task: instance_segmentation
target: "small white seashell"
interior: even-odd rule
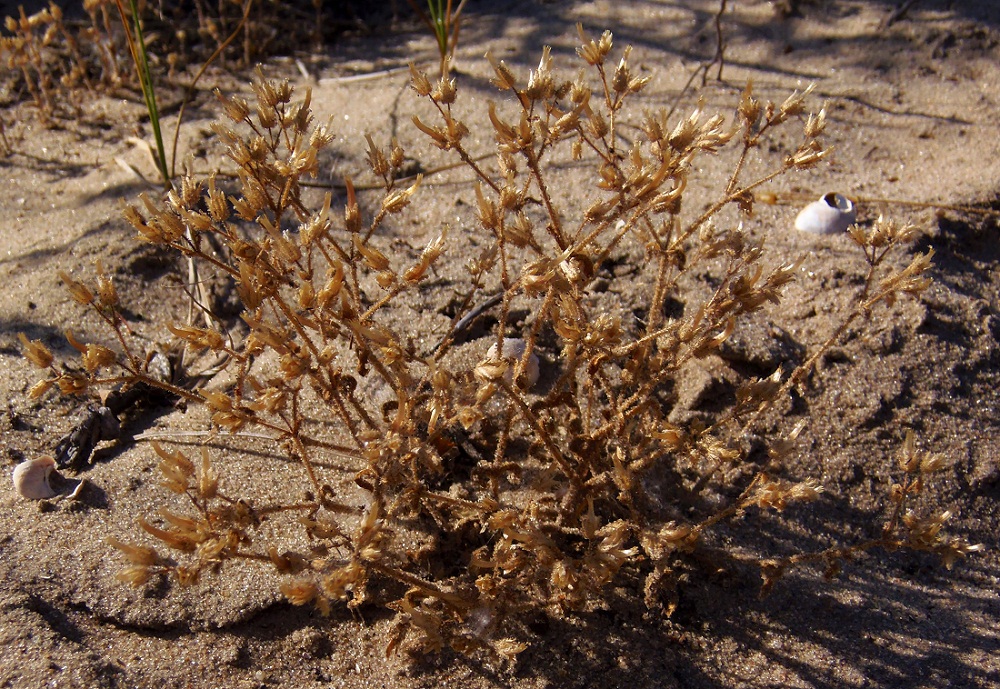
[[[512,383],[514,370],[524,353],[527,344],[522,338],[504,338],[501,357],[507,360],[510,366],[504,373],[504,379],[508,384]],[[532,352],[528,359],[524,374],[528,389],[532,388],[538,380],[539,374],[539,361],[537,355]],[[487,351],[487,359],[501,358],[497,356],[497,347],[495,342]]]
[[[794,225],[797,230],[817,234],[836,234],[844,232],[856,221],[856,210],[852,201],[839,193],[831,192],[803,208],[796,217]]]
[[[53,458],[47,456],[22,462],[13,470],[12,477],[15,489],[23,497],[34,500],[40,500],[54,497],[58,494],[52,487],[49,481],[50,474],[54,471],[56,464]]]

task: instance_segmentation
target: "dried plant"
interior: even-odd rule
[[[99,88],[114,88],[123,82],[123,74],[114,40],[108,0],[89,0],[83,4],[90,21],[79,27],[67,26],[61,7],[54,3],[30,16],[21,7],[19,17],[6,17],[5,26],[10,35],[0,37],[0,55],[7,69],[21,74],[21,82],[34,103],[45,116],[52,116],[66,107],[73,108],[73,99],[67,96],[80,88],[93,91]]]
[[[125,86],[139,85],[155,128],[159,118],[151,94],[153,73],[176,86],[175,77],[189,66],[211,64],[238,36],[243,40],[234,61],[245,68],[265,56],[301,47],[303,40],[321,41],[316,28],[339,24],[321,15],[319,4],[309,3],[307,9],[290,2],[254,4],[253,0],[236,3],[160,3],[128,2],[123,5],[115,0],[85,0],[83,7],[88,19],[68,19],[55,1],[30,16],[21,8],[18,16],[6,16],[4,26],[8,34],[0,37],[0,59],[10,74],[10,92],[16,100],[29,99],[46,117],[65,116],[78,119],[82,114],[78,105],[81,93],[107,93]],[[150,51],[143,34],[155,35],[156,51]],[[133,82],[127,64],[134,62],[139,81]],[[184,86],[191,92],[201,73]],[[328,10],[335,14],[344,8],[337,3]],[[157,140],[159,157],[164,157]]]
[[[525,646],[521,612],[593,606],[624,570],[648,605],[672,611],[678,571],[716,526],[753,510],[776,510],[816,498],[822,489],[812,478],[782,479],[782,468],[806,422],[780,433],[761,424],[851,324],[926,288],[931,252],[916,255],[907,267],[895,270],[887,257],[917,233],[883,218],[850,232],[870,266],[863,287],[841,327],[799,363],[741,384],[732,403],[709,420],[670,421],[676,399],[669,393],[686,364],[719,351],[740,319],[782,299],[783,289],[796,275],[796,261],[771,262],[763,247],[738,226],[719,230],[720,212],[733,204],[748,212],[759,189],[779,175],[811,168],[826,157],[824,112],[805,116],[806,90],[778,104],[757,100],[749,85],[740,100],[734,125],[700,107],[675,122],[654,111],[637,120],[640,136],[624,137],[634,98],[649,80],[632,73],[627,47],[615,66],[610,32],[593,41],[581,33],[580,57],[590,70],[571,81],[559,80],[547,48],[526,80],[493,57],[494,83],[513,107],[489,103],[489,127],[497,145],[494,168],[466,147],[470,127],[457,115],[457,83],[447,73],[435,82],[412,67],[412,88],[436,113],[436,121],[412,117],[417,130],[462,161],[475,180],[476,217],[487,246],[467,267],[468,282],[449,329],[436,345],[421,350],[391,311],[404,298],[426,300],[424,284],[454,243],[443,229],[414,260],[389,254],[384,236],[391,220],[421,199],[421,178],[399,183],[405,153],[395,140],[382,149],[369,137],[368,162],[383,188],[371,211],[364,210],[350,178],[342,205],[328,193],[318,210],[303,201],[303,178],[317,174],[320,151],[334,138],[326,126],[313,127],[308,96],[295,103],[291,86],[257,76],[254,102],[218,94],[229,123],[214,127],[239,175],[230,194],[216,178],[184,181],[161,202],[144,196],[124,213],[142,240],[190,256],[236,285],[246,329],[171,325],[169,330],[191,350],[212,352],[234,380],[224,389],[168,380],[152,371],[151,357],[123,325],[114,284],[102,269],[94,289],[63,275],[75,300],[95,310],[114,332],[120,349],[80,343],[81,366],[58,369],[44,345],[23,339],[26,357],[50,374],[31,391],[84,395],[108,385],[149,385],[210,409],[213,425],[227,432],[267,434],[296,462],[280,462],[282,500],[267,504],[226,492],[226,478],[204,448],[197,459],[155,445],[165,487],[180,500],[139,525],[160,547],[112,542],[131,562],[120,578],[137,586],[164,574],[185,585],[232,560],[256,560],[281,574],[280,588],[291,602],[320,608],[380,601],[398,613],[390,651],[410,638],[416,649],[492,650],[511,657]],[[909,437],[902,453],[906,480],[890,489],[887,523],[880,539],[762,563],[766,587],[793,565],[821,560],[831,570],[853,554],[876,547],[926,549],[950,562],[977,549],[940,532],[948,513],[920,519],[907,506],[939,459],[919,454]],[[643,252],[644,319],[595,306],[597,276],[609,256],[623,247]],[[697,160],[728,146],[740,147],[729,181],[714,203],[685,201]],[[485,300],[499,311],[490,352],[474,366],[456,364],[460,331]],[[804,121],[803,138],[772,170],[745,182],[746,163],[772,130]],[[570,156],[591,166],[598,179],[587,204],[564,181]],[[718,276],[705,300],[679,294],[682,276],[710,267]],[[765,434],[768,466],[750,458],[747,439],[752,432]],[[268,544],[259,530],[265,520],[282,533],[300,546]],[[682,509],[710,490],[734,497],[697,510]],[[684,314],[670,318],[662,307],[669,297],[684,297]],[[551,362],[541,384],[535,382],[539,354]],[[531,313],[522,331],[514,327],[514,310]]]
[[[839,573],[844,563],[871,549],[880,548],[889,551],[901,549],[929,552],[938,556],[949,569],[958,560],[971,553],[982,551],[983,545],[971,545],[959,538],[949,537],[942,533],[943,524],[953,515],[948,509],[923,517],[909,506],[923,490],[925,480],[929,475],[947,468],[947,463],[940,455],[916,450],[915,436],[911,431],[907,435],[899,453],[899,468],[905,473],[902,482],[892,484],[889,489],[888,516],[878,537],[848,546],[835,546],[816,553],[805,553],[778,559],[767,559],[761,562],[764,583],[762,592],[766,593],[789,568],[808,563],[824,564],[824,576],[831,578]]]

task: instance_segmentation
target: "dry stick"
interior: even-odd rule
[[[207,69],[219,56],[222,52],[234,39],[248,18],[254,0],[246,0],[243,15],[235,29],[225,41],[221,43],[199,70],[189,86],[184,100],[180,107],[172,144],[171,161],[171,177],[176,175],[176,156],[180,130],[186,107],[193,95],[197,83]]]
[[[132,436],[131,440],[140,442],[147,441],[151,441],[159,439],[168,440],[172,438],[199,437],[210,437],[218,435],[218,431],[148,431]],[[280,443],[282,439],[260,433],[252,433],[241,431],[230,435],[234,437],[267,440]]]
[[[407,2],[415,13],[420,17],[432,34],[436,34],[436,29],[430,18],[427,15],[417,3],[416,0],[407,0]]]
[[[671,255],[665,251],[658,254],[656,279],[654,285],[654,290],[646,330],[647,335],[659,328],[664,316],[661,305],[665,303],[669,284],[668,273],[672,264]]]
[[[1000,214],[999,210],[972,206],[898,199],[857,197],[855,200],[859,203],[909,206],[919,208],[932,208],[985,215]],[[345,185],[340,181],[322,182],[299,181],[299,186],[308,188],[331,189],[344,189]],[[421,173],[425,179],[440,173],[466,166],[466,160],[457,162],[443,165],[425,171]],[[774,195],[775,201],[769,203],[794,203],[808,197],[800,193],[778,193]],[[681,99],[697,75],[697,70],[691,76],[676,98],[667,115],[668,119],[676,110]],[[367,191],[383,189],[383,184],[355,184],[354,188],[359,191]],[[474,161],[482,161],[493,157],[496,153],[490,152],[469,158]],[[406,183],[415,180],[416,175],[397,178],[395,182]],[[218,171],[218,175],[226,177],[235,177],[232,173]],[[604,155],[586,138],[588,145],[600,155]],[[488,177],[482,176],[482,181],[488,181]],[[750,191],[749,187],[742,191]],[[731,198],[722,205],[734,199]],[[685,233],[685,238],[690,233]]]
[[[177,150],[179,134],[187,103],[191,100],[194,92],[195,86],[210,64],[215,60],[234,38],[247,19],[253,0],[247,0],[242,17],[234,32],[219,46],[202,66],[189,86],[184,99],[180,107],[172,143],[171,158],[171,178],[176,175]],[[196,308],[201,311],[206,328],[212,329],[213,324],[211,311],[207,307],[207,301],[203,283],[200,279],[199,273],[193,256],[188,256],[188,280],[192,290],[196,293],[197,299],[192,296],[189,306],[187,322],[191,325],[195,317],[194,313]],[[194,237],[191,229],[187,228],[184,233],[189,242],[194,246]],[[181,351],[180,368],[184,367],[184,350]]]
[[[567,244],[563,234],[558,211],[553,205],[536,157],[534,151],[525,152],[526,162],[534,178],[542,198],[545,208],[550,220],[546,225],[546,229],[556,242],[561,251],[567,249]]]
[[[475,307],[471,309],[468,313],[456,322],[451,331],[446,337],[453,339],[470,326],[473,321],[483,313],[499,303],[503,297],[503,291],[492,295]]]
[[[193,256],[188,256],[187,260],[188,266],[188,282],[190,286],[187,325],[193,325],[196,310],[201,312],[206,328],[212,329],[213,323],[211,311],[207,305],[207,296]],[[194,245],[194,234],[189,226],[185,231],[185,237]],[[185,364],[183,358],[184,350],[182,350],[179,366],[184,369]]]
[[[238,279],[240,276],[239,270],[225,262],[192,246],[186,246],[178,241],[174,240],[167,243],[168,247],[177,251],[181,254],[187,256],[195,256],[212,264],[216,269],[229,274],[233,278]],[[231,241],[237,237],[233,235],[219,232],[227,241]]]
[[[902,200],[894,199],[872,198],[858,197],[856,202],[867,204],[876,204],[899,205],[921,208],[930,208],[984,215],[993,215],[1000,214],[1000,210],[989,208],[979,208],[974,206],[964,205],[957,205],[928,202]]]
[[[776,400],[788,393],[836,342],[852,323],[867,312],[866,306],[868,302],[863,300],[854,311],[847,317],[821,345],[814,354],[801,365],[795,369],[771,400],[765,402],[749,417],[745,427],[749,428],[756,423],[767,410],[771,408]],[[867,293],[870,288],[873,275],[871,273],[863,291]]]
[[[763,474],[758,473],[735,501],[728,507],[710,516],[692,528],[692,533],[699,535],[707,529],[724,520],[737,515],[743,510],[750,506],[751,503],[747,502],[751,492],[763,478]]]
[[[299,335],[301,339],[315,358],[319,360],[320,352],[318,347],[308,335],[304,327],[297,317],[295,313],[278,295],[267,300],[284,316],[286,320]]]
[[[683,354],[678,356],[675,361],[644,381],[634,393],[621,403],[626,420],[630,419],[647,407],[653,390],[662,382],[680,370],[681,366],[695,355],[696,348],[690,346]],[[729,285],[734,273],[730,271],[716,290],[712,298],[708,301],[708,305],[716,304],[722,297],[723,292]],[[615,430],[615,421],[609,421],[590,434],[590,439],[595,440],[605,437]],[[661,333],[651,333],[630,346],[634,348],[641,342],[645,342],[674,328],[676,324],[669,324],[662,329]]]
[[[446,505],[463,508],[482,513],[488,512],[496,506],[481,502],[476,502],[439,493],[424,488],[420,490],[420,497],[430,499]]]
[[[721,0],[719,9],[716,15],[714,21],[717,39],[717,51],[712,61],[706,68],[706,77],[708,68],[717,61],[719,65],[716,80],[722,82],[722,77],[724,65],[724,58],[725,42],[721,24],[723,15],[727,8],[727,0]],[[703,86],[705,85],[703,80]]]
[[[335,390],[331,390],[331,397],[337,412],[343,421],[349,433],[354,440],[358,447],[363,447],[364,444],[360,437],[359,432],[354,421],[351,417],[341,397]],[[370,423],[370,419],[365,418],[365,421]]]
[[[403,67],[390,68],[373,72],[368,72],[338,77],[325,77],[318,80],[319,85],[335,84],[342,84],[373,80],[389,76],[393,76],[400,73],[409,72],[409,67],[405,66]]]
[[[573,467],[556,445],[538,418],[520,395],[501,377],[494,382],[504,390],[510,400],[514,402],[523,418],[533,429],[552,457],[570,480],[574,487],[580,487],[582,480],[578,471]]]
[[[472,309],[470,313],[457,320],[453,319],[449,329],[434,348],[433,353],[433,358],[436,362],[448,351],[448,347],[463,329],[468,327],[479,315],[498,303],[503,297],[502,291],[489,297],[486,302]],[[472,302],[476,292],[482,288],[482,273],[474,275],[472,285],[456,312],[456,316],[466,310]]]
[[[175,385],[160,380],[154,377],[139,371],[128,370],[128,375],[114,376],[106,378],[101,378],[91,381],[91,386],[130,384],[138,382],[146,383],[150,386],[169,393],[193,403],[204,404],[206,400],[201,396]]]
[[[0,116],[0,142],[2,142],[5,155],[9,155],[13,150],[9,141],[7,137],[5,123],[1,114]]]
[[[298,181],[300,187],[324,189],[336,189],[341,190],[346,189],[346,183],[335,180],[328,182],[318,182]],[[443,172],[464,167],[468,164],[464,159],[458,162],[443,165],[418,173],[425,178]],[[354,184],[354,189],[358,191],[384,190],[384,183],[372,183],[370,184]],[[403,184],[415,181],[418,175],[414,174],[394,179],[395,183]],[[482,161],[493,157],[496,154],[492,152],[469,158],[473,161]],[[227,177],[235,177],[235,174],[221,172],[217,173]]]
[[[504,411],[502,426],[493,455],[492,463],[494,468],[489,474],[490,490],[495,499],[499,499],[499,487],[500,469],[503,459],[506,455],[510,437],[510,433],[514,416],[512,407],[507,406]]]
[[[608,134],[601,138],[602,143],[604,143],[607,150],[611,157],[617,159],[616,147],[617,133],[616,120],[617,106],[620,102],[611,98],[611,90],[608,85],[607,76],[603,64],[596,65],[600,77],[605,98],[605,104],[608,109],[609,120],[608,129]],[[610,135],[610,141],[606,138]]]
[[[490,187],[493,191],[499,195],[501,191],[500,187],[481,169],[477,163],[480,160],[484,160],[493,156],[493,153],[477,157],[472,157],[458,141],[453,147],[460,157],[463,163],[473,169],[476,175]]]
[[[554,286],[550,285],[547,291],[542,303],[535,312],[535,319],[529,328],[526,345],[523,353],[514,370],[514,380],[517,380],[525,371],[536,345],[536,340],[539,332],[545,323],[546,316],[548,315],[555,297],[556,292]],[[498,351],[502,352],[502,347]]]
[[[458,594],[447,592],[434,584],[401,569],[372,560],[364,560],[363,564],[386,576],[421,590],[425,593],[435,597],[456,610],[461,611],[469,607],[470,603],[464,599]]]
[[[933,202],[886,198],[852,197],[857,204],[876,205],[891,205],[917,208],[946,210],[987,216],[1000,215],[1000,210],[991,208],[984,208],[971,205],[949,204]],[[795,205],[803,201],[810,201],[815,199],[814,195],[807,193],[783,192],[756,199],[759,202],[768,205]]]
[[[666,114],[665,121],[668,121],[676,111],[679,106],[681,101],[691,86],[701,69],[701,65],[692,72],[687,81],[675,98]]]
[[[737,200],[744,195],[786,173],[790,170],[792,166],[782,166],[782,167],[750,184],[725,196],[706,210],[692,223],[686,228],[673,244],[673,246],[678,246],[727,205]]]
[[[158,389],[165,391],[190,402],[205,405],[212,409],[206,397],[181,387],[158,379],[142,372],[132,372],[127,376],[119,376],[92,381],[94,385],[108,385],[141,382]],[[291,438],[301,447],[320,447],[348,457],[357,457],[356,449],[306,437],[297,432],[291,434]],[[275,432],[279,434],[280,438],[270,438],[276,441],[289,437],[289,429],[281,427],[251,414],[247,414],[245,408],[233,407],[230,412],[240,417],[246,423],[250,423]]]
[[[409,283],[403,282],[399,282],[394,285],[382,297],[359,316],[359,321],[364,322],[371,319],[374,314],[380,309],[388,304],[397,296],[406,289]]]
[[[314,465],[308,454],[299,432],[299,426],[300,418],[298,414],[297,399],[297,395],[292,395],[293,419],[293,423],[289,425],[287,433],[296,449],[301,463],[305,469],[309,479],[313,486],[316,493],[317,498],[322,499],[323,493],[322,486],[315,472]]]
[[[468,0],[461,0],[457,9],[450,17],[449,25],[453,24],[454,28],[451,32],[451,41],[449,47],[449,54],[453,59],[457,47],[461,23],[461,14]]]
[[[507,327],[510,311],[511,301],[514,297],[512,289],[508,286],[507,281],[506,257],[501,246],[501,258],[503,277],[503,286],[501,295],[500,312],[496,329],[496,340],[495,344],[497,353],[502,356],[504,335]]]
[[[882,23],[880,28],[884,30],[890,27],[894,23],[904,18],[907,13],[919,0],[906,0],[891,13]]]
[[[744,165],[746,162],[749,152],[756,144],[749,141],[744,141],[744,144],[725,190],[726,194],[730,194],[737,184]],[[762,134],[767,128],[769,124],[767,122],[761,130]]]
[[[112,328],[125,356],[128,358],[131,371],[139,372],[141,368],[141,360],[134,354],[128,345],[121,330],[118,311],[113,306],[110,310],[112,315],[108,316],[104,311],[95,304],[94,307],[100,317]]]

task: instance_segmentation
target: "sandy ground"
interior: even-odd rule
[[[376,607],[324,617],[283,601],[269,572],[235,565],[189,589],[129,589],[113,578],[123,562],[104,537],[133,538],[136,519],[160,501],[153,451],[145,441],[104,448],[84,474],[93,488],[81,501],[42,509],[6,488],[0,495],[0,685],[4,687],[672,687],[1000,687],[1000,559],[996,547],[1000,482],[997,403],[1000,396],[998,233],[1000,161],[1000,10],[992,0],[917,2],[888,26],[895,1],[801,2],[798,16],[780,17],[772,2],[739,2],[726,14],[723,82],[711,81],[684,96],[681,113],[702,97],[707,107],[729,113],[748,78],[760,95],[780,101],[794,89],[816,82],[814,105],[827,104],[834,161],[814,172],[784,178],[773,187],[779,201],[743,221],[781,257],[806,257],[785,305],[737,336],[750,343],[695,377],[687,393],[694,406],[735,366],[767,368],[767,354],[753,354],[776,328],[797,347],[815,346],[831,332],[863,277],[863,263],[846,237],[815,238],[790,228],[797,208],[831,190],[857,198],[863,224],[882,211],[924,229],[913,251],[935,247],[934,284],[918,302],[904,302],[846,338],[825,361],[810,394],[788,413],[810,421],[792,474],[820,479],[828,490],[819,502],[777,519],[756,516],[718,535],[716,545],[733,554],[712,573],[693,569],[671,620],[650,614],[625,587],[613,590],[604,609],[537,621],[531,645],[513,665],[446,654],[417,661],[383,653],[390,616]],[[69,299],[56,271],[91,277],[97,258],[113,270],[136,332],[157,342],[168,338],[158,324],[188,316],[177,286],[184,268],[174,259],[136,242],[118,210],[145,187],[116,158],[153,177],[147,154],[127,141],[142,130],[142,104],[97,98],[82,121],[44,128],[30,109],[20,105],[3,112],[14,151],[0,161],[0,278],[7,286],[0,307],[0,390],[5,400],[0,441],[5,467],[48,451],[72,427],[80,402],[55,398],[32,404],[24,394],[36,378],[16,343],[20,331],[69,357],[64,330],[82,339],[107,340],[100,324]],[[611,28],[618,46],[634,45],[633,63],[656,77],[643,97],[651,108],[672,104],[692,70],[715,53],[714,2],[505,2],[490,11],[472,4],[458,53],[459,88],[489,93],[486,49],[524,71],[536,62],[542,45],[552,45],[557,65],[572,70],[577,21],[593,33]],[[363,134],[396,135],[426,170],[445,160],[419,141],[408,116],[421,108],[398,68],[413,58],[433,65],[434,45],[425,33],[401,33],[343,39],[321,55],[306,56],[318,118],[331,117],[338,137],[324,169],[328,180],[363,169]],[[787,576],[767,598],[758,599],[759,576],[741,553],[809,551],[875,534],[895,468],[893,455],[907,429],[914,429],[922,447],[944,454],[955,466],[931,487],[925,504],[952,508],[951,531],[989,549],[947,571],[929,556],[878,552],[851,565],[831,583],[809,569]],[[428,179],[424,199],[396,230],[419,247],[443,221],[471,225],[472,186],[461,172]],[[218,111],[205,93],[183,128],[182,151],[191,168],[205,173],[221,161],[208,125]],[[220,437],[215,451],[267,483],[274,466],[266,448],[240,448]],[[203,414],[168,410],[133,420],[131,432],[205,429]],[[702,178],[711,189],[732,159],[708,162]],[[275,61],[273,74],[297,75],[290,63]],[[245,79],[216,78],[226,89],[245,88]],[[487,150],[486,129],[470,139]],[[457,242],[456,262],[473,248]],[[441,325],[430,315],[418,327]],[[343,78],[386,71],[369,79]]]

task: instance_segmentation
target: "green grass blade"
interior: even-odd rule
[[[165,151],[160,124],[160,119],[151,72],[149,66],[148,55],[142,31],[139,12],[136,0],[129,0],[134,34],[134,39],[130,31],[121,2],[118,0],[117,3],[131,52],[136,68],[150,120],[157,149],[157,163],[164,185],[168,190],[172,186],[166,160]]]

